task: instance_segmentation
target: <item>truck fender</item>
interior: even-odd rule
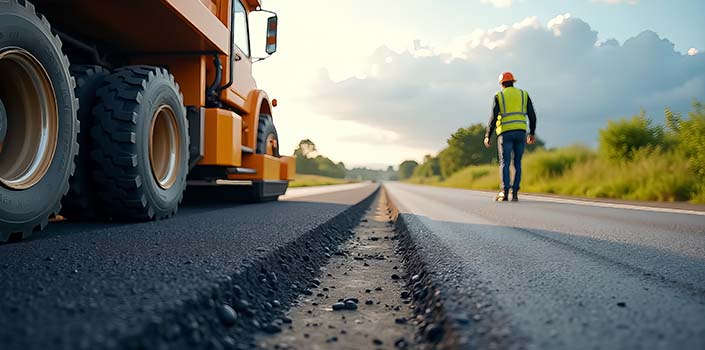
[[[248,139],[247,145],[253,148],[256,148],[256,141],[258,130],[257,130],[259,123],[259,118],[261,114],[267,114],[273,117],[273,106],[271,105],[271,101],[266,92],[262,90],[256,90],[252,92],[251,100],[254,106],[249,110],[253,111],[251,120],[252,124],[248,126],[251,128],[251,132],[248,133]]]

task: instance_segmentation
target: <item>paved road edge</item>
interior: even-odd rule
[[[102,342],[106,348],[145,349],[191,349],[195,348],[222,349],[256,349],[254,337],[257,332],[269,332],[301,293],[309,291],[311,280],[319,273],[318,269],[325,264],[340,245],[352,236],[352,229],[359,221],[380,191],[379,185],[371,194],[321,225],[305,233],[286,245],[271,251],[266,251],[251,260],[244,261],[232,276],[225,276],[213,285],[205,287],[193,298],[178,303],[179,307],[159,312],[160,316],[133,334],[118,334],[111,336],[115,341]]]

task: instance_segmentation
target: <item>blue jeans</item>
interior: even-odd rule
[[[502,133],[498,137],[498,148],[501,183],[501,189],[506,191],[512,188],[515,192],[519,190],[520,186],[522,167],[521,163],[526,143],[526,132],[522,130],[513,130]],[[515,170],[513,185],[511,184],[510,171],[510,166],[512,159],[512,153]]]

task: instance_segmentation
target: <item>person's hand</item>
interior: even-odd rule
[[[533,135],[528,135],[527,138],[527,144],[532,145],[535,143],[535,136]]]
[[[484,140],[484,146],[489,149],[490,147],[491,149],[490,139],[486,137]]]

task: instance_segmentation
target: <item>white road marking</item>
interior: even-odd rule
[[[636,210],[670,213],[684,214],[705,216],[705,211],[699,211],[683,209],[669,208],[656,207],[625,204],[598,202],[587,200],[576,200],[561,198],[526,195],[522,195],[519,199],[530,199],[536,201],[571,204],[578,205],[586,205],[600,207],[621,209]]]

